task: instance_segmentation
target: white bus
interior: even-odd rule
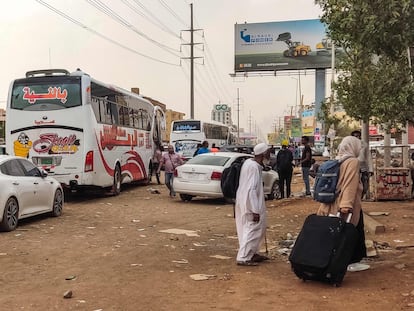
[[[200,144],[204,141],[208,141],[210,148],[214,142],[217,148],[223,145],[230,144],[231,135],[229,126],[216,122],[204,122],[200,120],[178,120],[171,123],[170,144],[174,146],[175,152],[181,155],[185,159],[192,158],[197,148],[198,144]]]
[[[121,192],[121,184],[136,181],[147,181],[151,158],[157,144],[161,144],[165,128],[165,118],[162,110],[140,96],[117,87],[101,83],[79,70],[71,73],[63,69],[28,71],[25,78],[14,80],[11,84],[8,98],[6,116],[6,149],[9,154],[31,159],[36,165],[45,169],[67,189],[74,190],[92,186],[110,189],[115,196]]]

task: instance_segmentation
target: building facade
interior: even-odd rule
[[[219,103],[219,104],[214,105],[211,114],[211,119],[218,122],[222,123],[231,127],[232,123],[231,108],[227,104],[223,104]]]

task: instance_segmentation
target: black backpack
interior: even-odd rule
[[[314,188],[314,199],[319,202],[324,203],[333,203],[335,200],[339,192],[336,189],[340,172],[340,167],[341,163],[337,160],[328,160],[320,165],[317,173]]]
[[[236,198],[236,195],[239,184],[240,171],[244,161],[242,162],[234,162],[228,167],[223,170],[221,180],[221,189],[225,198],[234,199]]]

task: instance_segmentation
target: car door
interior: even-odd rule
[[[42,176],[41,170],[31,162],[25,159],[19,159],[17,160],[24,169],[25,173],[25,177],[32,183],[34,194],[33,209],[32,213],[35,213],[52,209],[52,196],[54,195],[52,187],[51,181],[46,178]]]
[[[36,204],[35,199],[35,191],[33,185],[33,180],[29,179],[25,176],[25,171],[18,161],[18,159],[10,159],[2,164],[1,171],[6,175],[8,175],[10,194],[16,196],[19,206],[19,218],[31,212]]]

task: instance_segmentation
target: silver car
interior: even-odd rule
[[[195,196],[215,198],[223,198],[223,194],[221,188],[221,178],[223,170],[231,165],[235,161],[241,161],[253,157],[253,155],[231,152],[212,152],[199,155],[191,159],[184,164],[176,168],[173,184],[175,192],[178,193],[183,201],[189,201]],[[270,170],[263,170],[264,192],[268,199],[277,199],[281,196],[280,192],[277,172]]]

